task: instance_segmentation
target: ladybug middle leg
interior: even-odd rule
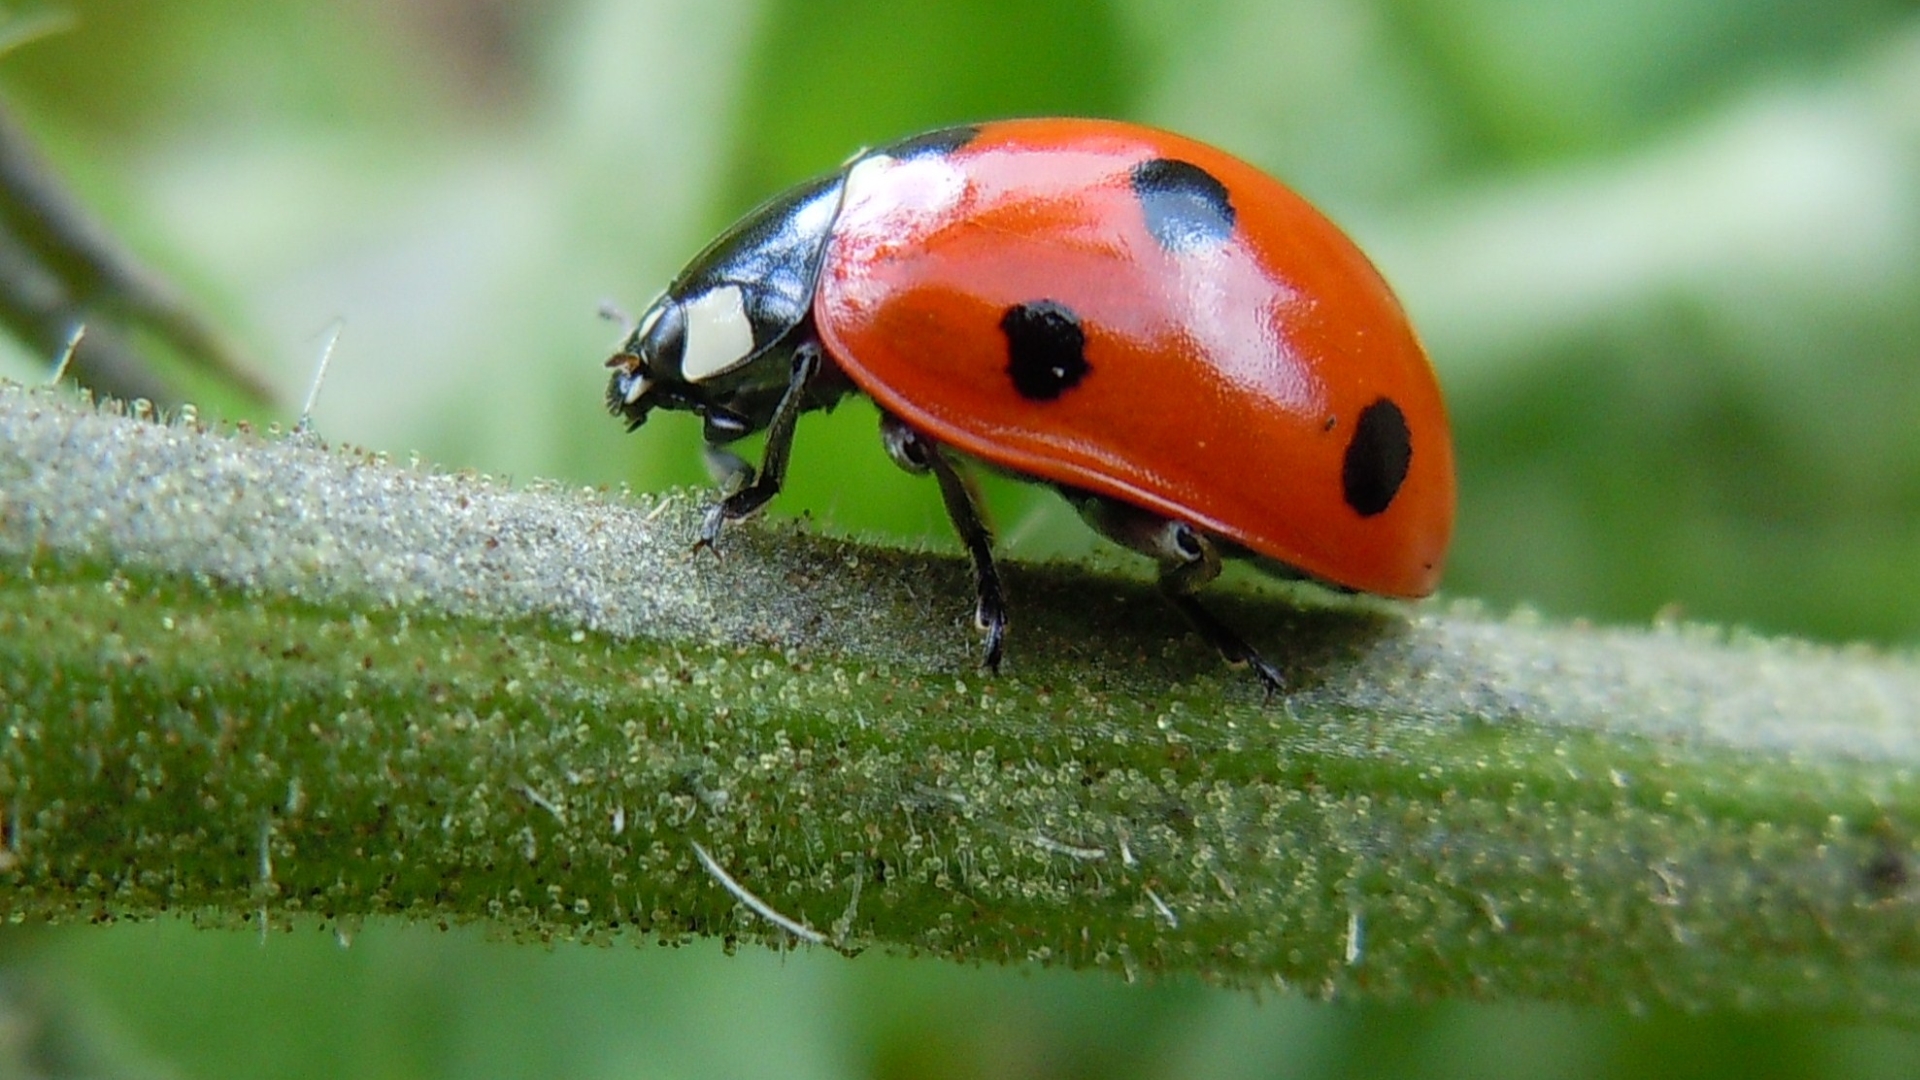
[[[946,511],[973,562],[977,589],[976,626],[987,636],[983,665],[989,670],[998,673],[1008,617],[1000,580],[992,556],[993,535],[978,507],[978,495],[968,477],[955,466],[938,443],[915,431],[893,415],[883,412],[881,419],[882,440],[891,459],[904,470],[916,474],[932,473],[938,482]]]
[[[1218,546],[1208,535],[1188,524],[1122,502],[1062,486],[1060,490],[1088,524],[1107,538],[1156,559],[1162,567],[1158,582],[1161,593],[1231,665],[1249,667],[1262,684],[1268,699],[1285,688],[1284,674],[1238,634],[1201,605],[1195,594],[1219,575],[1223,564]]]

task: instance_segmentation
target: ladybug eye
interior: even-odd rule
[[[686,342],[686,322],[682,305],[669,296],[660,300],[642,319],[630,342],[629,351],[641,358],[643,369],[649,373],[670,373],[678,371]]]

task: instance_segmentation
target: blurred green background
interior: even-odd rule
[[[1140,119],[1212,140],[1284,177],[1350,229],[1396,284],[1428,341],[1455,415],[1463,500],[1447,593],[1616,623],[1683,616],[1829,640],[1909,645],[1920,636],[1920,4],[1890,0],[1004,0],[918,5],[872,0],[338,0],[330,2],[67,0],[67,29],[0,54],[0,90],[61,173],[128,244],[181,281],[253,350],[293,407],[335,319],[344,329],[314,421],[327,437],[511,476],[652,487],[704,481],[690,419],[664,415],[630,438],[602,411],[603,359],[619,335],[594,313],[604,299],[635,312],[705,239],[761,198],[868,145],[930,126],[1008,114],[1083,113]],[[1344,1077],[1392,1075],[1862,1077],[1920,1076],[1920,1037],[1763,1018],[1636,1016],[1544,1006],[1355,1006],[1037,971],[966,970],[893,958],[685,949],[544,950],[383,923],[343,943],[312,929],[260,938],[167,925],[0,933],[0,1056],[40,1053],[93,1075],[248,1076]],[[830,528],[951,544],[932,486],[898,473],[879,450],[867,407],[805,421],[780,513],[808,513]],[[1084,529],[1050,496],[998,483],[989,495],[1010,551],[1033,559],[1094,549]],[[33,381],[50,359],[0,348],[0,374]]]

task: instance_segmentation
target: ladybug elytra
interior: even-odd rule
[[[1008,618],[987,528],[964,470],[967,459],[1057,488],[1098,532],[1160,561],[1162,592],[1229,661],[1249,663],[1271,693],[1282,674],[1194,598],[1231,557],[1347,590],[1416,598],[1436,587],[1455,512],[1452,453],[1444,406],[1432,368],[1393,293],[1354,243],[1295,193],[1243,161],[1183,136],[1110,120],[1030,119],[943,129],[872,150],[763,204],[700,253],[641,318],[610,366],[609,407],[637,428],[654,408],[694,411],[730,492],[706,514],[698,543],[712,547],[725,523],[750,517],[780,491],[798,416],[859,392],[879,404],[884,448],[906,470],[933,475],[974,567],[986,666],[998,668]],[[768,441],[758,470],[724,447],[762,429]]]

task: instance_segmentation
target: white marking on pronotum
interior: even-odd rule
[[[741,903],[763,918],[796,937],[813,944],[824,944],[827,939],[825,935],[781,914],[738,882],[696,841],[688,840],[690,845],[705,870],[725,889]]]
[[[294,434],[305,434],[311,430],[311,416],[335,349],[344,327],[344,320],[336,317],[328,327],[326,343],[323,347],[294,430]]]
[[[85,334],[85,323],[80,323],[75,325],[64,346],[56,365],[47,381],[47,386],[57,385],[70,366],[78,347]]]
[[[1364,947],[1364,919],[1358,908],[1350,908],[1348,917],[1344,947],[1344,961],[1349,967],[1357,964],[1363,955]]]
[[[681,366],[682,377],[688,382],[697,383],[734,369],[749,357],[754,349],[753,328],[745,308],[744,295],[739,286],[725,285],[710,290],[683,307],[686,337]]]
[[[645,338],[662,316],[667,302],[664,292],[653,300],[643,312],[641,319],[633,328],[628,337],[636,342]]]

